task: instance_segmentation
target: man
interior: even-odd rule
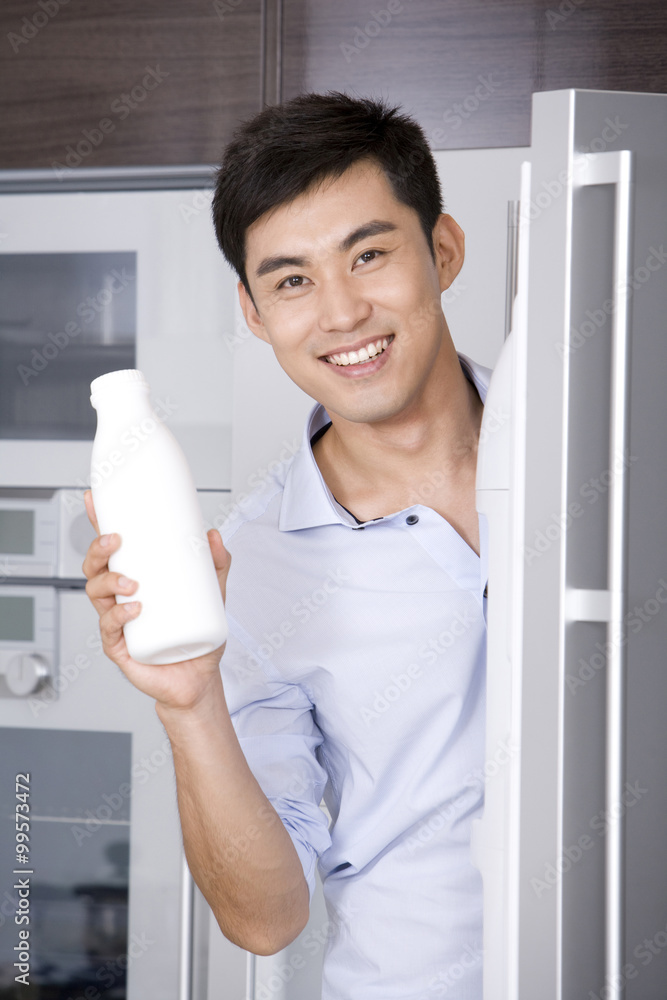
[[[304,96],[265,110],[239,129],[226,151],[215,189],[214,220],[220,247],[239,275],[239,298],[251,332],[269,343],[291,379],[316,400],[299,452],[253,494],[241,513],[208,538],[223,592],[231,566],[226,604],[231,633],[224,652],[156,669],[129,659],[121,627],[139,608],[115,604],[115,593],[132,594],[138,584],[108,571],[108,557],[119,545],[118,536],[94,541],[86,558],[87,591],[99,612],[105,652],[151,698],[172,743],[185,848],[190,868],[226,936],[254,953],[271,955],[293,941],[306,924],[318,863],[331,924],[324,964],[323,1000],[420,1000],[441,995],[481,1000],[481,878],[470,862],[470,821],[481,813],[484,717],[486,538],[474,505],[477,446],[489,371],[456,352],[441,307],[441,293],[453,283],[464,261],[464,235],[451,217],[443,213],[435,164],[419,126],[381,103],[333,94]],[[323,794],[332,818],[331,830],[319,805]]]

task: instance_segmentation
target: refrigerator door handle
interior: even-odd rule
[[[513,328],[513,317],[514,301],[517,291],[518,249],[520,201],[510,199],[507,203],[508,210],[507,225],[507,256],[506,279],[505,325],[504,334],[505,341]]]
[[[606,807],[608,816],[619,817],[609,828],[605,864],[606,905],[605,942],[606,981],[611,992],[608,1000],[621,1000],[622,979],[624,935],[623,907],[624,869],[623,807],[625,742],[624,727],[625,652],[621,641],[626,601],[627,535],[625,528],[627,501],[627,468],[624,459],[628,448],[629,398],[629,278],[631,261],[632,151],[622,150],[589,156],[581,171],[577,172],[577,183],[582,186],[611,184],[615,186],[615,205],[613,267],[613,308],[611,328],[611,391],[609,447],[611,468],[615,470],[609,486],[608,567],[607,591],[590,591],[572,590],[566,596],[566,613],[570,620],[606,620],[608,648],[606,702]]]
[[[256,957],[253,953],[247,952],[246,957],[246,1000],[256,1000]]]
[[[192,1000],[193,917],[194,891],[194,882],[184,853],[182,863],[182,877],[179,950],[180,949],[178,1000]]]

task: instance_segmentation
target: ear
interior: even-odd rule
[[[242,282],[240,280],[237,284],[240,305],[247,325],[253,334],[265,342],[270,343],[269,338],[263,323],[254,303],[251,298]]]
[[[441,293],[449,288],[461,270],[465,254],[465,235],[458,224],[449,214],[441,214],[435,224],[432,235]]]

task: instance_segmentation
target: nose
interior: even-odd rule
[[[348,275],[330,279],[320,285],[319,308],[319,325],[324,333],[351,332],[371,315],[372,307],[363,290],[363,283],[358,279]]]

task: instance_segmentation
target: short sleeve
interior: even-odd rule
[[[220,665],[226,700],[236,734],[250,769],[288,831],[301,861],[312,901],[315,885],[315,871],[318,857],[331,846],[327,817],[320,807],[328,776],[316,757],[316,749],[324,739],[314,719],[312,702],[300,685],[284,681],[269,662],[252,652],[252,641],[228,613],[229,637]]]

